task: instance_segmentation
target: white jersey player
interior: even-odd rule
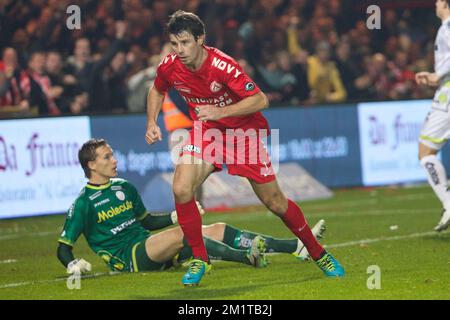
[[[432,86],[437,88],[432,104],[432,109],[425,120],[420,134],[419,143],[419,157],[421,165],[425,168],[429,182],[437,196],[443,205],[443,211],[441,219],[434,230],[439,232],[448,228],[450,224],[450,190],[448,190],[448,184],[446,171],[443,165],[436,155],[450,138],[450,0],[436,0],[436,15],[442,22],[435,41],[435,73],[422,72],[416,73],[416,82],[420,85]]]

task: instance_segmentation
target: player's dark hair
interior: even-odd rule
[[[109,143],[104,139],[97,139],[93,138],[84,143],[80,149],[78,153],[78,156],[79,162],[87,178],[90,178],[91,174],[91,171],[88,165],[89,160],[90,161],[95,161],[97,155],[96,152],[97,148],[102,147],[100,146],[105,146]]]
[[[167,25],[167,30],[169,34],[177,35],[185,31],[191,33],[196,41],[200,36],[205,35],[205,26],[202,20],[198,16],[193,13],[180,10],[178,10],[169,17],[169,21]]]

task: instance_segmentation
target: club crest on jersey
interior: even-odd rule
[[[116,197],[120,200],[122,201],[125,200],[125,194],[121,191],[117,191],[116,193]]]
[[[212,83],[211,81],[210,88],[211,92],[215,93],[221,90],[222,89],[222,85],[219,83],[215,81],[213,81]]]

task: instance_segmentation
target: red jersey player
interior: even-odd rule
[[[180,162],[176,164],[173,186],[173,190],[178,220],[188,243],[192,248],[195,259],[191,261],[188,271],[182,278],[182,283],[187,286],[197,285],[209,266],[208,256],[203,242],[201,226],[201,217],[195,201],[195,192],[211,173],[222,168],[222,161],[225,157],[229,173],[247,178],[257,196],[269,210],[278,216],[306,247],[311,257],[327,276],[338,277],[345,275],[344,268],[320,244],[312,233],[300,208],[292,201],[286,198],[278,184],[269,159],[259,135],[260,130],[268,130],[268,123],[260,111],[268,107],[268,101],[266,96],[233,59],[217,49],[205,46],[205,30],[203,22],[195,14],[179,10],[170,17],[167,27],[173,52],[163,59],[157,71],[157,76],[147,98],[147,125],[146,142],[152,144],[162,139],[161,131],[157,124],[157,118],[164,100],[165,93],[170,86],[176,88],[188,103],[194,126],[190,133],[190,138],[182,149]],[[229,135],[229,129],[254,130],[258,139],[246,139],[245,135]],[[256,149],[259,156],[254,162],[250,154]],[[209,132],[214,132],[215,141],[205,138]],[[243,146],[244,150],[236,150],[231,141]],[[217,132],[221,133],[223,140],[217,139]],[[244,159],[239,158],[244,153]],[[216,147],[210,148],[213,143]]]

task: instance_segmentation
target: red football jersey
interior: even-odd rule
[[[234,104],[245,98],[260,92],[260,89],[242,69],[236,61],[216,48],[204,46],[209,54],[199,70],[195,71],[190,70],[183,64],[175,53],[171,53],[162,60],[157,70],[157,75],[154,82],[154,86],[159,92],[164,93],[171,87],[175,88],[188,104],[190,115],[193,120],[198,120],[197,116],[194,109],[203,105],[214,105],[221,108]],[[252,114],[241,116],[223,118],[217,121],[207,121],[203,123],[203,128],[216,128],[223,130],[230,128],[255,129],[268,129],[268,123],[260,111]]]

